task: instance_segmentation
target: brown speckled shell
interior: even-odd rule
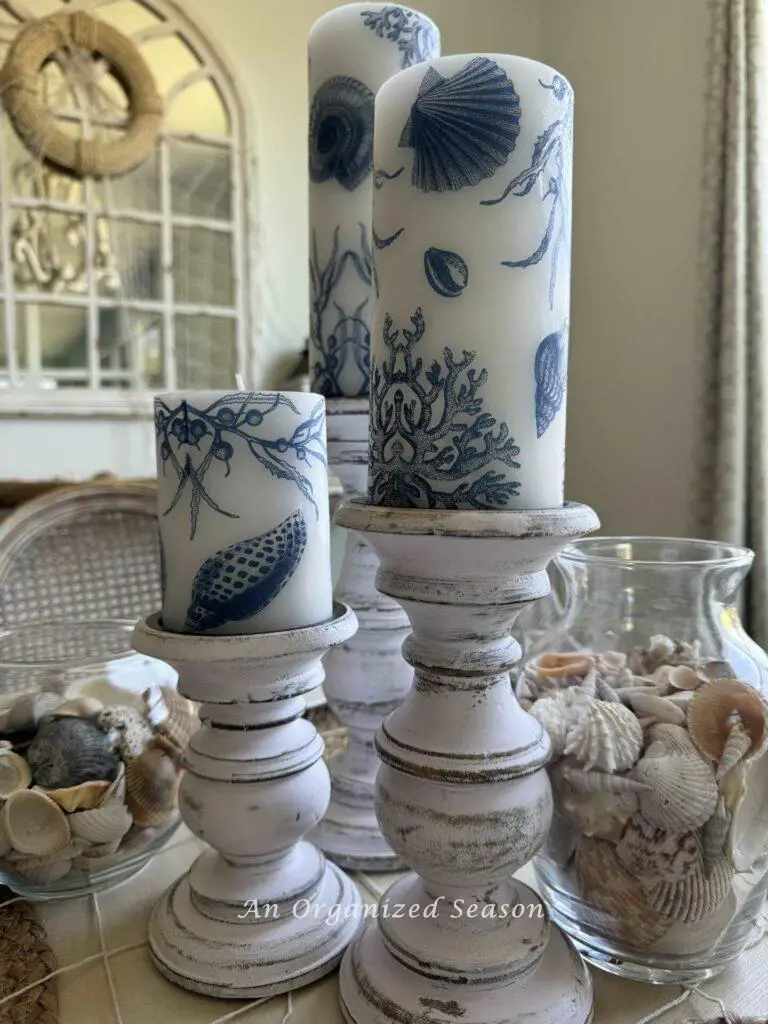
[[[159,749],[152,748],[127,763],[125,779],[126,783],[126,803],[133,816],[135,824],[144,827],[157,826],[165,822],[177,805],[179,775],[171,759]]]

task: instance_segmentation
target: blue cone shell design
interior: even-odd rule
[[[508,159],[515,147],[520,130],[521,103],[512,82],[502,68],[488,57],[476,57],[452,78],[446,78],[430,67],[426,73],[400,140],[399,146],[415,150],[411,184],[426,192],[447,192],[475,185],[492,176]]]
[[[457,253],[436,248],[431,248],[426,251],[424,258],[425,273],[430,286],[440,295],[444,297],[455,297],[461,294],[468,284],[469,274],[467,264]]]
[[[335,178],[342,187],[353,192],[372,171],[373,147],[374,93],[363,83],[349,76],[338,76],[328,80],[319,87],[313,101],[310,116],[309,145],[309,168],[311,181],[319,183]]]
[[[238,542],[216,553],[207,559],[198,570],[193,587],[192,600],[185,622],[185,632],[202,633],[232,622],[241,621],[252,617],[267,607],[280,592],[296,570],[306,547],[307,535],[306,524],[301,511],[296,511],[273,529],[259,537]]]
[[[542,437],[563,405],[565,393],[566,359],[567,343],[567,327],[549,335],[542,340],[537,350],[534,369],[536,389],[535,394],[537,437]]]

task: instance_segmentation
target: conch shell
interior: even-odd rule
[[[646,790],[639,794],[640,812],[648,822],[660,829],[675,833],[685,833],[701,827],[713,814],[718,800],[718,791],[714,774],[706,762],[699,756],[663,753],[659,756],[644,756],[631,772],[631,777],[647,786]]]
[[[607,772],[620,772],[631,768],[639,758],[643,748],[643,731],[635,716],[623,704],[593,701],[578,722],[568,733],[564,751],[566,755],[570,755],[584,765],[585,771],[594,768]]]
[[[718,679],[702,685],[689,705],[687,716],[688,729],[693,740],[701,752],[714,761],[720,762],[737,715],[751,739],[750,754],[754,754],[762,747],[766,733],[766,705],[758,693],[753,688],[738,680],[728,679]]]

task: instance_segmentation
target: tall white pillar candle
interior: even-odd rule
[[[398,5],[375,3],[354,3],[331,10],[316,22],[309,35],[309,89],[310,267],[311,302],[310,325],[310,370],[312,390],[329,397],[356,396],[368,394],[370,359],[370,306],[372,267],[371,205],[375,182],[373,172],[374,97],[381,84],[402,69],[439,55],[440,34],[432,21],[420,13]]]
[[[201,634],[244,634],[277,631],[315,624],[330,618],[332,611],[325,401],[320,396],[302,393],[192,391],[155,397],[158,480],[158,500],[163,582],[162,624],[168,631]]]
[[[521,57],[493,54],[449,56],[401,72],[382,87],[376,101],[374,159],[377,188],[374,192],[375,286],[372,332],[370,498],[376,504],[405,507],[497,509],[532,509],[560,506],[563,502],[565,407],[569,309],[572,140],[572,91],[565,79],[550,67]]]

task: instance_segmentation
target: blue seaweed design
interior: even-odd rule
[[[205,560],[196,574],[192,592],[192,599],[185,621],[185,632],[200,634],[229,623],[251,618],[268,606],[281,591],[294,573],[306,548],[307,528],[301,511],[297,510],[273,529],[260,536],[234,543]]]
[[[405,227],[399,229],[389,236],[382,238],[378,236],[374,227],[372,231],[374,244],[380,250],[388,247],[396,241],[405,230]]]
[[[334,232],[331,254],[326,264],[321,264],[316,230],[312,234],[312,250],[310,259],[311,309],[311,335],[319,357],[312,368],[314,376],[313,390],[329,398],[342,395],[341,376],[345,369],[355,366],[358,372],[359,383],[357,396],[368,395],[370,370],[370,332],[367,319],[362,316],[369,301],[369,295],[352,311],[346,310],[335,298],[336,290],[348,266],[370,290],[374,274],[373,257],[365,224],[359,223],[360,241],[358,250],[348,249],[340,254],[339,225]]]
[[[299,409],[282,393],[226,394],[204,409],[197,408],[185,400],[172,409],[160,398],[155,398],[155,425],[164,474],[170,465],[178,480],[178,487],[170,504],[161,514],[168,515],[178,505],[189,486],[190,541],[195,536],[200,512],[203,503],[215,512],[233,519],[240,516],[221,507],[206,489],[206,477],[212,470],[223,468],[225,478],[230,475],[234,444],[245,444],[251,456],[273,476],[294,484],[319,514],[311,481],[288,458],[295,459],[298,464],[326,463],[324,402],[320,400],[313,408],[309,418],[298,425],[290,437],[269,437],[264,434],[270,415],[282,405],[299,414]]]
[[[422,18],[415,12],[400,6],[389,6],[377,11],[365,11],[361,13],[365,26],[373,30],[379,38],[384,38],[397,43],[402,56],[402,68],[404,69],[439,55],[439,37],[431,22]]]
[[[537,437],[541,438],[553,421],[563,404],[566,387],[566,364],[568,329],[566,324],[561,330],[551,333],[541,341],[536,352],[534,372],[535,382],[535,397]]]
[[[416,356],[415,349],[425,332],[425,321],[420,307],[411,318],[412,329],[394,330],[391,316],[387,313],[382,334],[388,352],[384,362],[374,362],[372,375],[369,492],[375,504],[398,507],[461,508],[490,509],[505,507],[511,497],[519,494],[520,483],[511,479],[501,467],[521,468],[515,458],[521,451],[510,436],[507,424],[482,411],[484,399],[478,395],[487,380],[487,371],[471,368],[477,353],[465,351],[457,361],[449,347],[444,348],[444,366],[436,360],[424,371],[422,359]]]
[[[553,308],[560,253],[570,253],[570,203],[565,176],[565,155],[571,150],[573,125],[573,100],[571,88],[561,76],[555,75],[552,83],[539,82],[542,87],[552,91],[557,100],[564,103],[563,115],[552,123],[536,140],[530,165],[513,179],[498,198],[481,201],[481,205],[490,206],[503,202],[510,194],[518,198],[528,196],[540,179],[546,179],[546,187],[541,197],[543,201],[552,196],[552,204],[548,221],[542,240],[534,251],[523,259],[503,261],[501,265],[512,268],[525,268],[540,263],[551,247],[549,303]]]
[[[381,169],[374,172],[374,185],[375,189],[380,190],[386,181],[396,180],[405,170],[405,164],[396,171],[391,173]]]

